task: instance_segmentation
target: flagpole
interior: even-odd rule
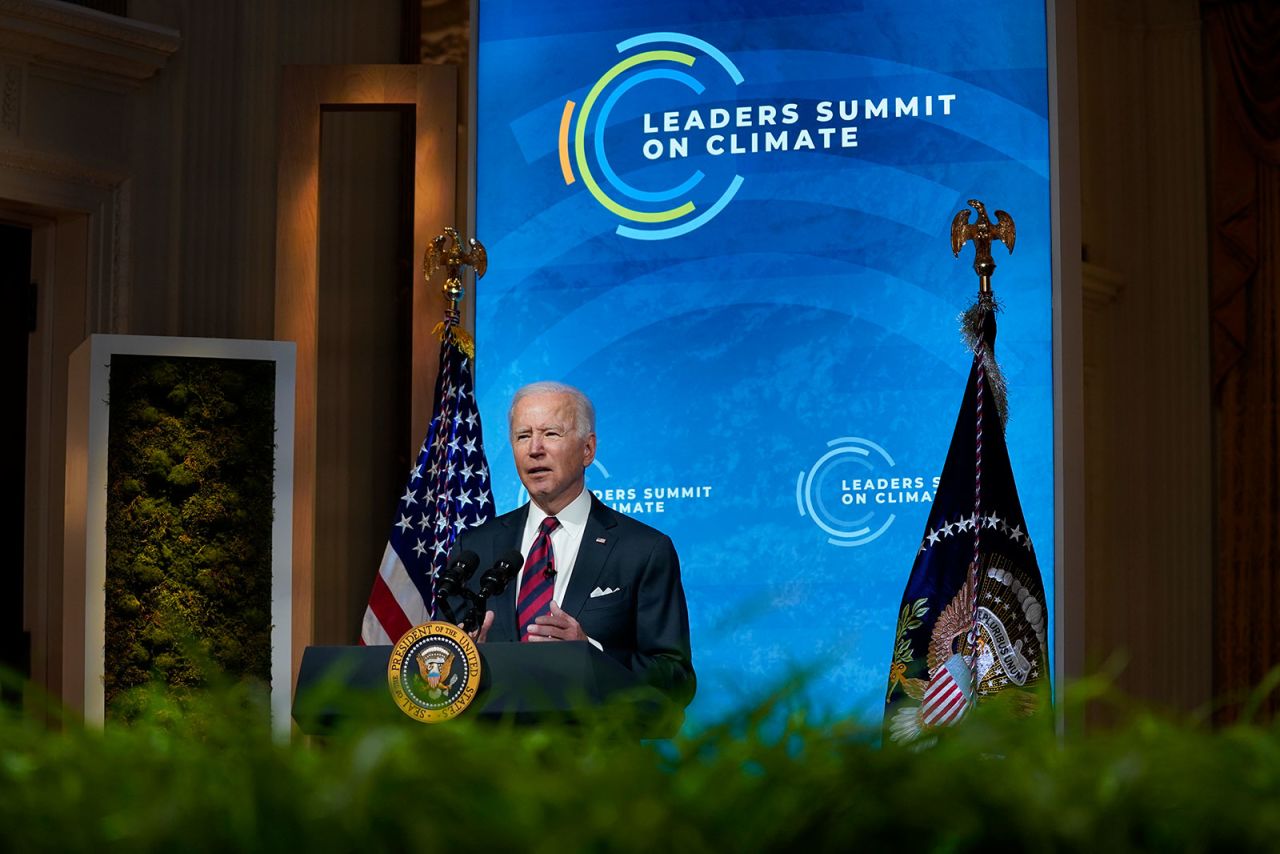
[[[404,493],[397,503],[395,517],[373,585],[361,630],[361,644],[393,644],[415,626],[437,618],[437,577],[447,569],[457,535],[488,520],[494,512],[480,416],[475,400],[472,367],[475,351],[474,339],[460,326],[459,303],[463,296],[461,268],[471,266],[479,279],[488,265],[484,246],[473,238],[464,244],[453,227],[448,227],[429,243],[423,261],[423,277],[428,283],[439,269],[448,272],[442,289],[447,303],[443,319],[433,330],[441,344],[428,432],[410,470]]]
[[[968,652],[965,661],[972,675],[979,652],[979,595],[981,563],[982,485],[984,427],[984,408],[988,366],[995,368],[994,354],[987,333],[987,318],[997,309],[991,282],[996,266],[991,250],[992,240],[999,240],[1012,253],[1016,237],[1014,220],[1006,211],[996,210],[996,224],[991,223],[984,204],[978,199],[969,199],[969,207],[958,212],[952,219],[951,238],[953,253],[957,258],[965,244],[971,241],[975,249],[973,269],[979,280],[977,303],[964,314],[964,332],[974,351],[975,373],[975,435],[974,526],[973,557],[969,568],[968,581],[970,596],[971,622],[967,640]],[[977,221],[970,223],[970,208],[977,213]]]
[[[452,361],[447,347],[451,343],[469,360],[475,357],[475,341],[460,325],[459,304],[465,294],[462,282],[462,269],[469,266],[474,270],[476,281],[482,278],[487,269],[487,253],[483,244],[474,237],[464,243],[453,226],[447,226],[429,244],[423,259],[423,276],[429,285],[432,274],[441,269],[447,271],[441,290],[447,302],[443,319],[433,330],[442,341],[442,358],[438,378],[454,372],[452,366],[446,371],[445,360]],[[460,402],[446,393],[435,403],[440,413],[436,428],[441,430],[456,413]],[[432,619],[436,618],[437,598],[437,572],[432,572],[429,582],[428,611]],[[447,486],[438,499],[443,515],[450,502]],[[448,477],[448,469],[440,475]]]

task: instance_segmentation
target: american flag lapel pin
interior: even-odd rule
[[[602,537],[597,537],[595,541],[599,544],[605,544],[606,542],[606,538]]]

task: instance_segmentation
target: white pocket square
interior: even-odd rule
[[[621,588],[606,588],[596,587],[590,594],[590,598],[596,598],[616,593],[621,591]]]

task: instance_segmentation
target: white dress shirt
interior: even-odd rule
[[[559,525],[550,535],[551,545],[556,573],[554,577],[553,600],[560,607],[574,568],[591,508],[591,493],[584,487],[577,497],[556,514]],[[549,515],[531,500],[521,543],[521,554],[527,556],[543,520]],[[518,604],[523,580],[523,569],[517,579],[515,600]],[[597,641],[588,637],[588,641],[598,649],[604,649]]]

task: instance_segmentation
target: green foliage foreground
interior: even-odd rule
[[[666,743],[629,740],[613,723],[532,729],[467,723],[377,725],[282,745],[265,726],[265,701],[244,688],[188,697],[185,711],[155,692],[137,699],[138,720],[97,731],[64,722],[60,730],[10,711],[0,719],[0,851],[451,851],[459,848],[525,852],[835,850],[976,851],[1275,850],[1280,842],[1280,731],[1273,727],[1239,726],[1217,730],[1137,712],[1110,730],[1061,742],[1043,719],[1018,719],[992,703],[927,750],[880,749],[875,732],[846,722],[813,722],[800,702],[781,698]],[[1097,685],[1085,684],[1067,702],[1097,701]]]

